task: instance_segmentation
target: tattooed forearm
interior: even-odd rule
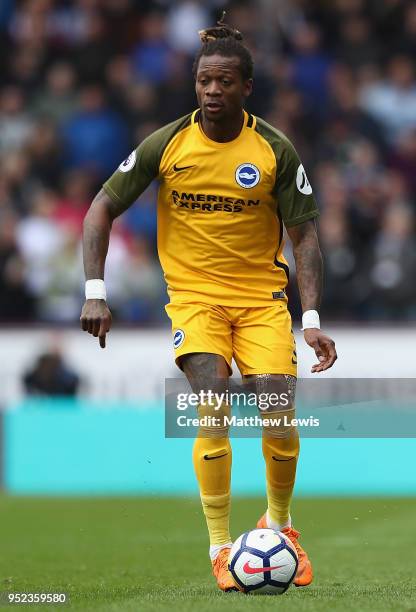
[[[108,250],[111,227],[113,218],[109,209],[113,203],[107,194],[102,189],[93,201],[89,210],[84,220],[83,233],[83,248],[84,268],[86,279],[100,278],[104,279],[104,271],[105,261]]]
[[[303,312],[311,309],[318,310],[321,302],[323,270],[322,258],[317,237],[315,224],[312,220],[304,223],[287,230],[293,245],[293,250],[296,266],[297,279]]]

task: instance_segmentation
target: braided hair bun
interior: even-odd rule
[[[243,37],[240,31],[232,28],[224,22],[226,11],[223,12],[221,19],[217,21],[217,26],[201,30],[198,33],[203,44],[207,43],[210,41],[219,39],[232,38],[239,41],[243,40]]]

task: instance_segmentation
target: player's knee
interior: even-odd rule
[[[263,429],[263,436],[268,437],[286,439],[294,435],[293,431],[297,428],[292,424],[295,417],[295,405],[296,377],[288,375],[280,375],[256,375],[255,379],[257,392],[257,404],[262,421]]]
[[[231,414],[231,409],[230,405],[224,402],[209,402],[198,405],[199,428],[198,433],[198,437],[228,437]]]

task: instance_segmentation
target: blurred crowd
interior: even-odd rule
[[[1,0],[0,4],[0,322],[44,321],[71,322],[78,319],[82,302],[83,280],[80,241],[83,216],[102,183],[145,135],[197,107],[191,70],[193,58],[199,46],[198,29],[214,24],[224,7],[228,9],[226,22],[242,31],[255,60],[255,90],[246,107],[286,133],[296,145],[315,190],[321,210],[319,229],[325,260],[324,315],[334,320],[408,320],[416,318],[416,242],[414,229],[416,205],[416,0],[341,0],[325,1],[265,0],[228,2],[216,0]],[[151,185],[134,206],[114,223],[106,270],[106,282],[114,315],[121,321],[158,324],[165,321],[163,310],[167,297],[157,258],[155,202],[157,185]],[[290,287],[294,315],[300,311],[295,289]]]

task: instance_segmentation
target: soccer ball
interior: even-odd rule
[[[296,551],[289,538],[282,533],[271,529],[255,529],[241,535],[234,543],[231,549],[229,559],[229,569],[235,581],[245,593],[282,594],[287,590],[295,577],[298,565],[298,559]]]

